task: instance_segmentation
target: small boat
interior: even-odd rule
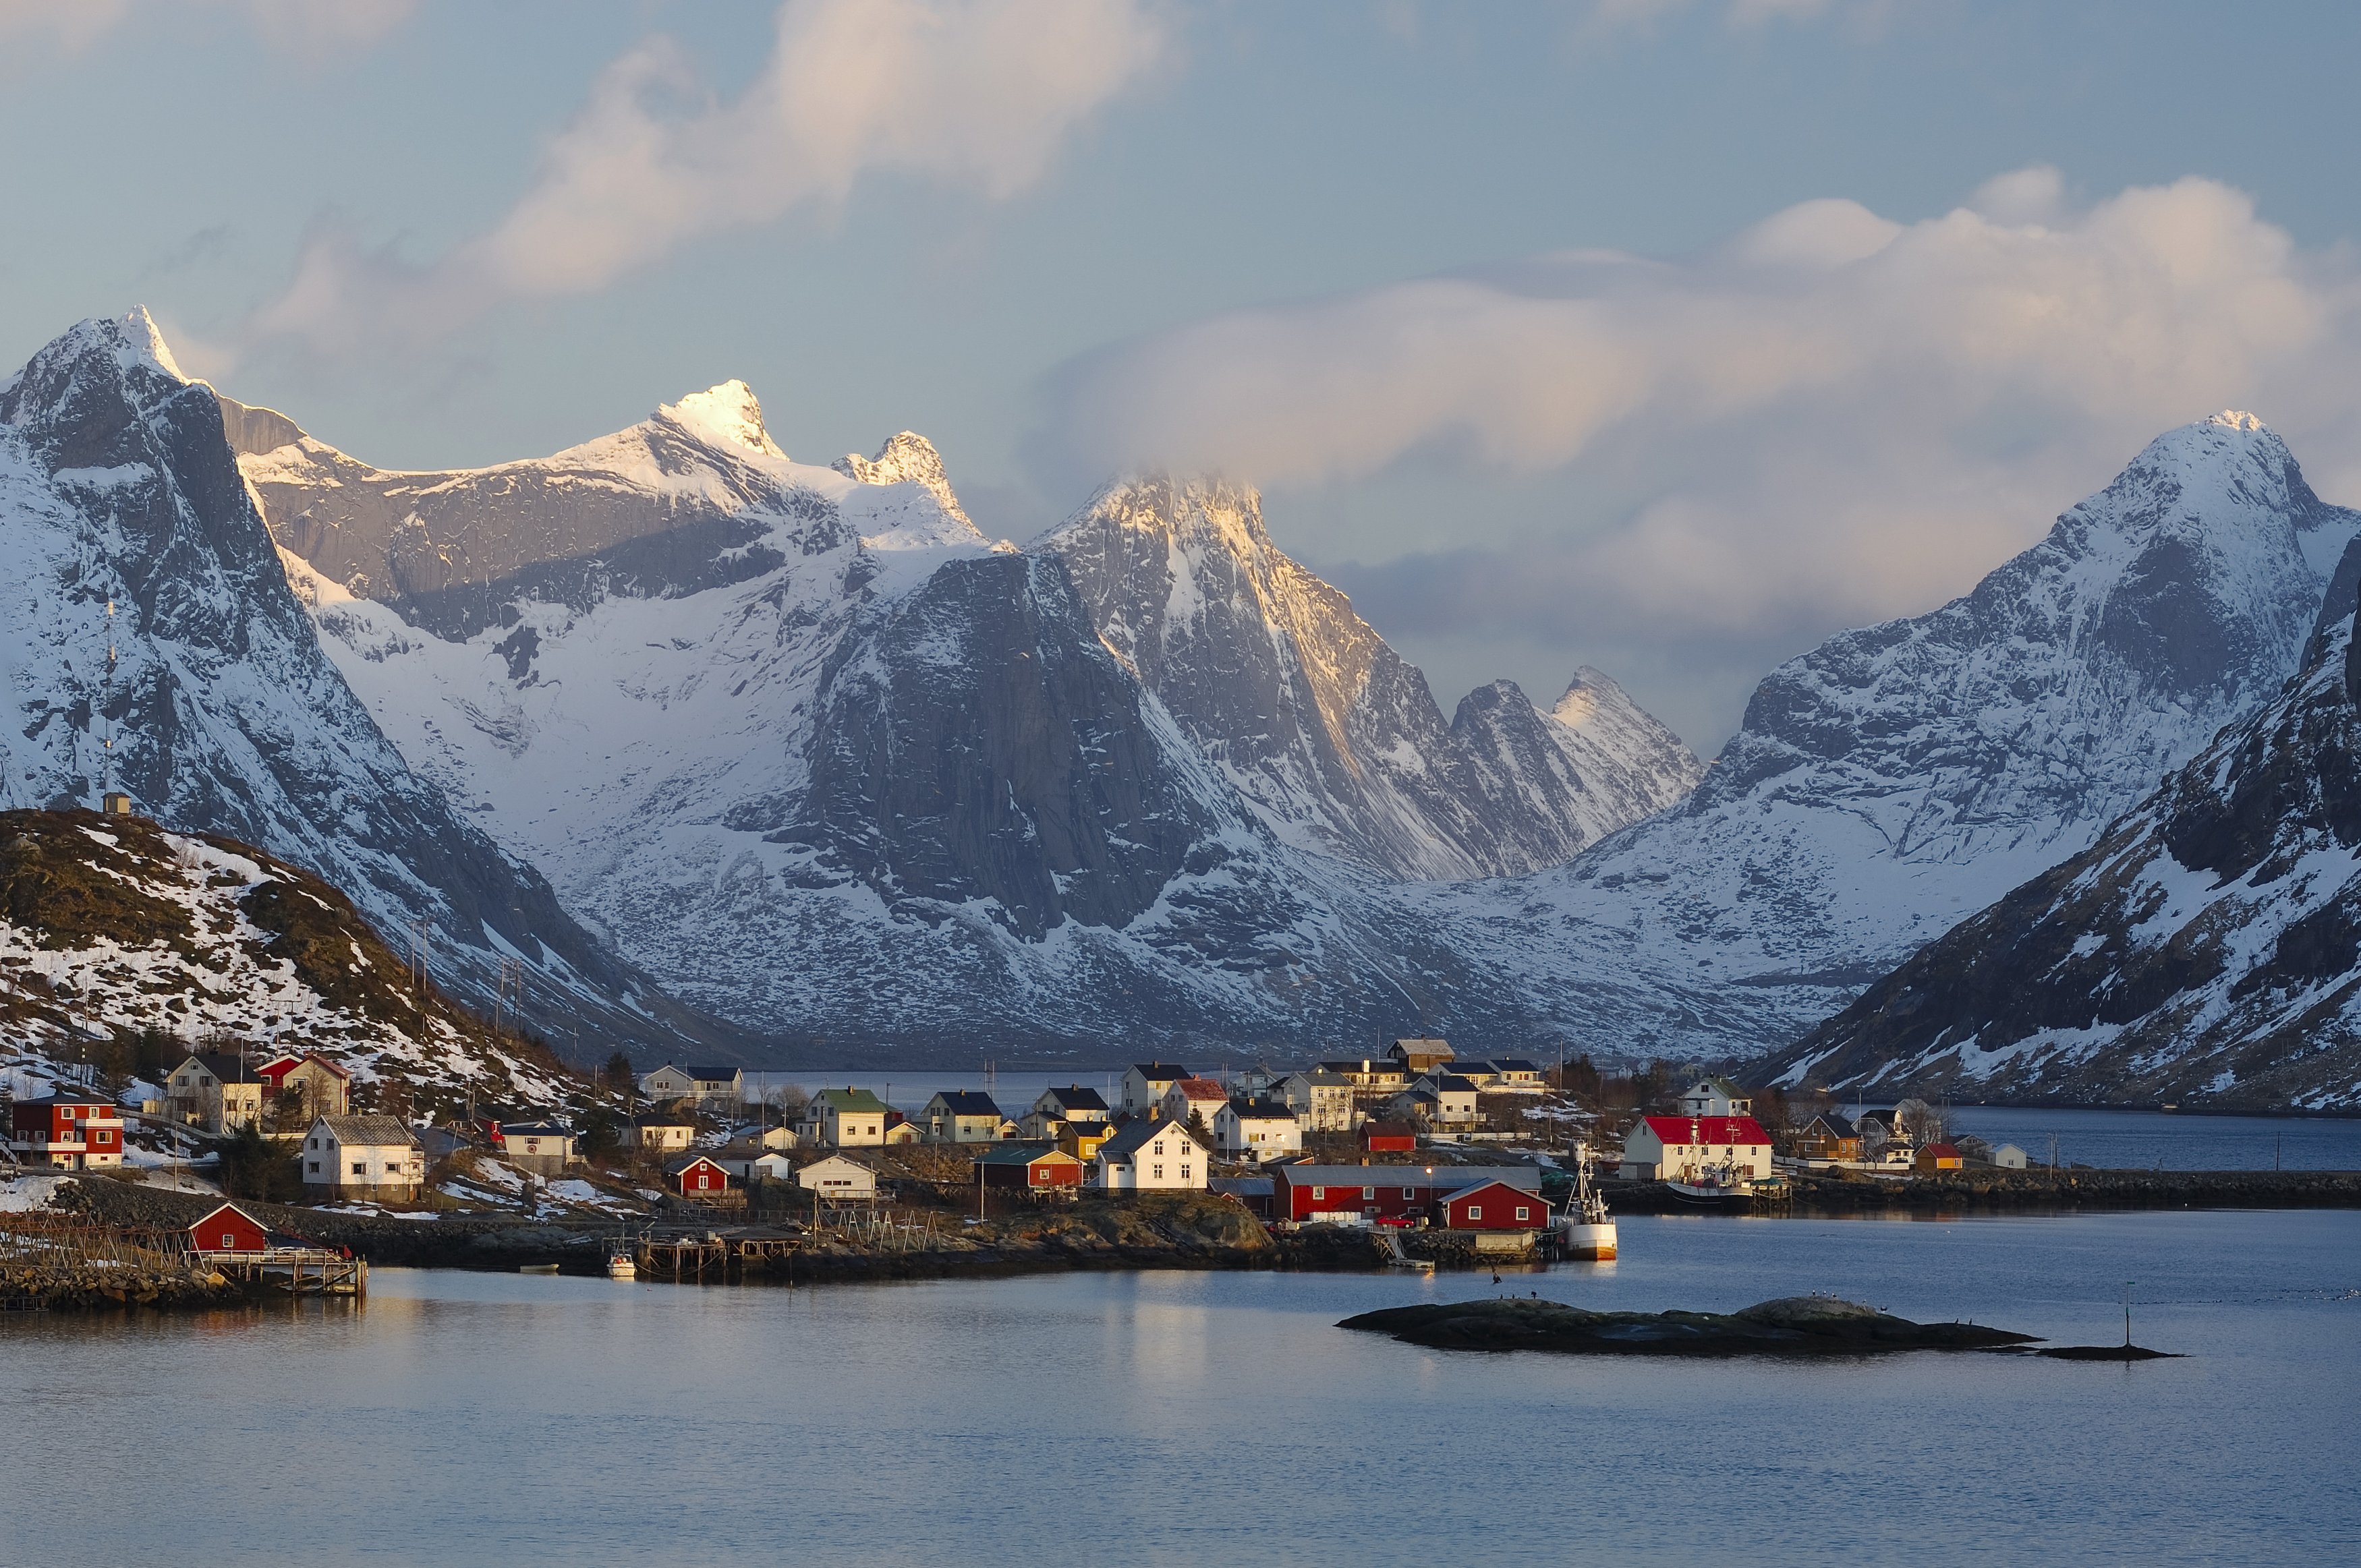
[[[1617,1224],[1601,1196],[1589,1184],[1589,1151],[1586,1142],[1576,1145],[1576,1186],[1557,1221],[1559,1248],[1565,1256],[1584,1261],[1613,1261],[1617,1255]]]
[[[626,1244],[618,1243],[610,1248],[606,1263],[606,1273],[610,1279],[624,1281],[635,1280],[637,1276],[636,1263]]]
[[[1733,1164],[1718,1167],[1690,1167],[1679,1178],[1666,1179],[1664,1185],[1678,1198],[1688,1202],[1717,1207],[1751,1207],[1753,1184],[1750,1176],[1741,1172]]]
[[[544,1276],[554,1276],[559,1273],[559,1265],[552,1263],[520,1265],[518,1271],[521,1275]]]

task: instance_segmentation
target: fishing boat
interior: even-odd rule
[[[1558,1244],[1563,1256],[1584,1261],[1613,1261],[1617,1255],[1617,1225],[1602,1197],[1589,1185],[1589,1151],[1587,1142],[1576,1145],[1576,1186],[1558,1219]]]
[[[1679,1177],[1669,1179],[1664,1184],[1677,1198],[1687,1203],[1724,1209],[1752,1207],[1753,1181],[1749,1173],[1731,1163],[1719,1166],[1693,1166],[1686,1168]]]
[[[610,1245],[605,1266],[608,1277],[611,1279],[620,1281],[635,1280],[637,1274],[636,1265],[629,1242],[619,1241]]]

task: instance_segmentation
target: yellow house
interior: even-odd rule
[[[1059,1149],[1089,1166],[1094,1161],[1101,1147],[1117,1130],[1110,1122],[1066,1122],[1060,1126],[1056,1139]]]

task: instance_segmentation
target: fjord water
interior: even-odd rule
[[[1621,1261],[1488,1278],[1153,1272],[851,1288],[685,1288],[568,1277],[379,1270],[365,1306],[282,1305],[199,1319],[0,1319],[0,1537],[49,1562],[485,1563],[524,1560],[891,1563],[1121,1556],[1134,1563],[2335,1563],[2361,1556],[2349,1424],[2361,1395],[2361,1213],[2179,1212],[1937,1222],[1625,1218]],[[2128,1367],[1924,1353],[1870,1362],[1620,1361],[1428,1352],[1331,1326],[1382,1304],[1526,1291],[1596,1307],[1732,1309],[1767,1297],[1826,1289],[1919,1318],[1969,1317],[2079,1343],[2119,1340],[2123,1281],[2132,1278],[2138,1340],[2190,1357]]]

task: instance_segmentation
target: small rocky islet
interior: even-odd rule
[[[1431,1348],[1491,1351],[1532,1350],[1573,1354],[1686,1356],[1868,1354],[1916,1350],[2005,1350],[2034,1343],[2038,1336],[1963,1322],[1920,1323],[1836,1298],[1813,1296],[1773,1299],[1728,1314],[1675,1310],[1657,1313],[1596,1311],[1538,1298],[1487,1299],[1385,1309],[1345,1319],[1339,1328],[1388,1334],[1397,1340]]]

